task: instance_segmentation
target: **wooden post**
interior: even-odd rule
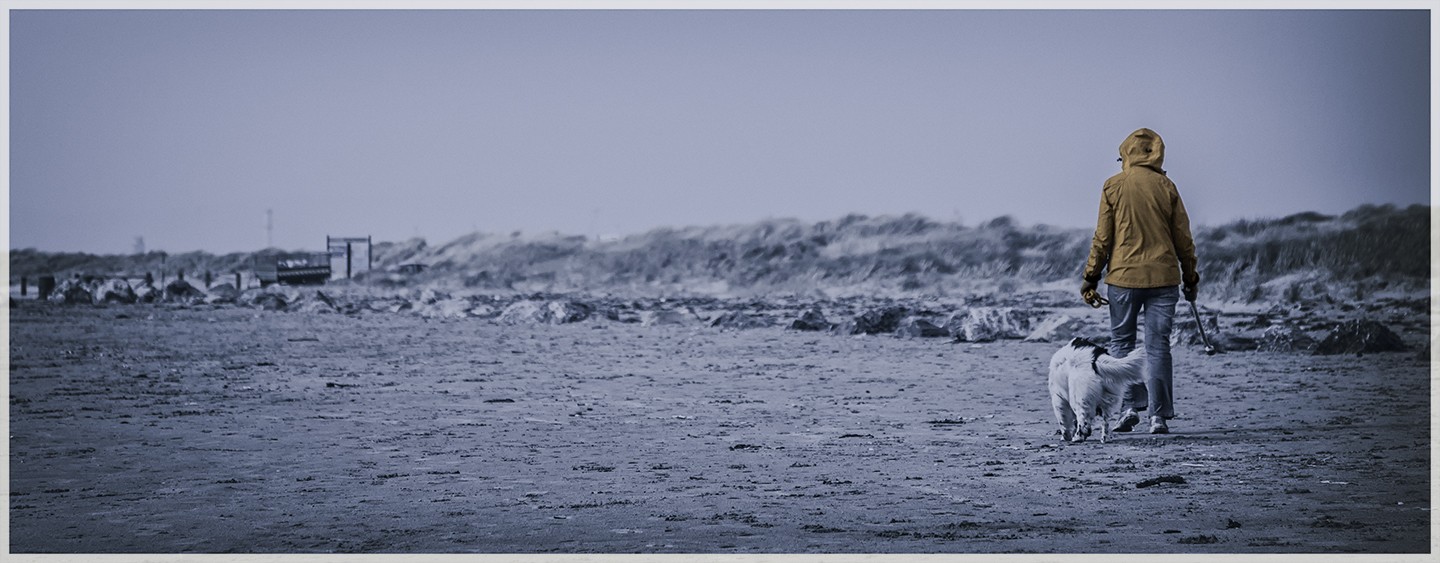
[[[38,296],[40,300],[46,300],[55,287],[55,277],[52,275],[44,275],[39,278],[38,289]]]
[[[27,277],[22,275],[20,280],[21,292],[21,296],[23,297],[27,295]]]

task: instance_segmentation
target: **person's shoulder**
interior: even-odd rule
[[[1125,178],[1129,175],[1129,171],[1121,171],[1108,178],[1104,183],[1104,187],[1108,188],[1112,186],[1117,185],[1125,180]]]

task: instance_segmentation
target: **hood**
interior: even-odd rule
[[[1147,128],[1141,128],[1130,134],[1120,145],[1119,150],[1123,169],[1128,169],[1135,166],[1143,166],[1163,174],[1164,144],[1160,136],[1155,132]]]

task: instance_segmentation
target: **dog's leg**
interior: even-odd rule
[[[1088,403],[1084,400],[1072,403],[1073,409],[1072,415],[1075,419],[1075,432],[1071,442],[1076,443],[1082,442],[1090,436],[1092,432],[1091,421],[1092,420],[1095,406]]]
[[[1103,393],[1100,406],[1101,420],[1101,442],[1106,444],[1111,435],[1111,420],[1120,402],[1121,397],[1116,393],[1107,390]]]
[[[1075,427],[1075,422],[1071,408],[1068,400],[1057,394],[1052,394],[1052,406],[1057,421],[1060,427],[1060,433],[1062,437],[1062,441],[1069,441],[1073,436],[1073,431]]]

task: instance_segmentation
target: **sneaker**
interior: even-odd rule
[[[1140,421],[1138,413],[1132,409],[1126,409],[1121,415],[1119,422],[1112,430],[1118,432],[1130,432]]]
[[[1150,420],[1150,425],[1149,432],[1152,434],[1168,434],[1169,430],[1164,418],[1156,416],[1152,416]]]

